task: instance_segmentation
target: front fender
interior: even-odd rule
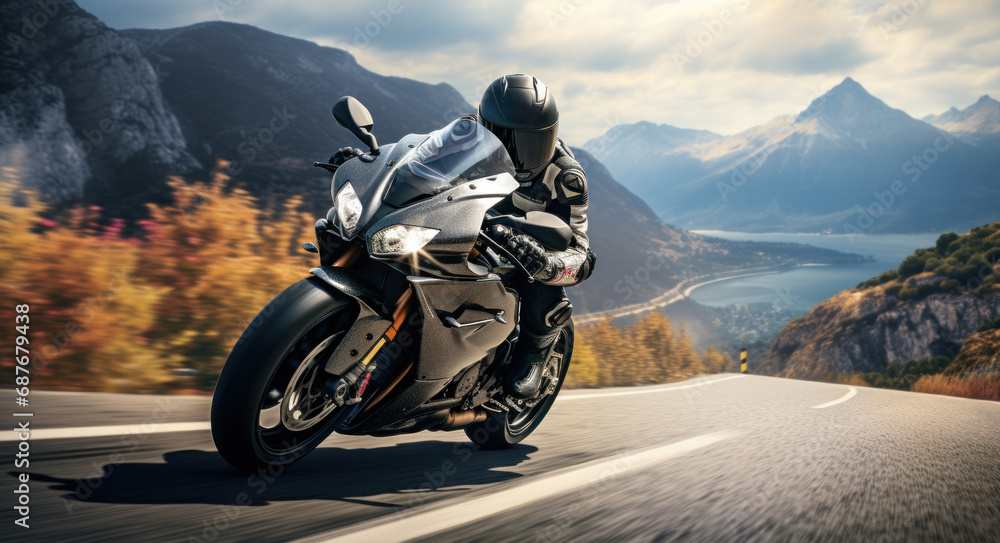
[[[387,304],[381,291],[365,277],[352,269],[329,266],[321,266],[310,270],[310,273],[337,290],[354,298],[372,312],[385,317],[391,317],[392,309]]]
[[[350,269],[328,266],[323,266],[309,270],[313,275],[338,291],[352,297],[358,302],[359,310],[358,317],[326,364],[325,371],[334,375],[342,375],[352,366],[363,358],[375,345],[392,324],[391,309],[386,304],[381,292],[373,284],[360,274]]]

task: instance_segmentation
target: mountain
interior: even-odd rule
[[[576,157],[587,173],[590,202],[588,213],[588,234],[598,258],[594,275],[579,287],[570,289],[569,294],[578,308],[583,311],[604,311],[644,302],[664,293],[686,279],[696,276],[721,273],[744,268],[765,268],[807,263],[838,263],[863,261],[863,257],[798,244],[737,242],[704,237],[662,222],[647,204],[615,180],[602,163],[584,149],[573,148]]]
[[[996,346],[986,337],[969,340],[983,324],[1000,319],[1000,227],[999,223],[976,228],[961,237],[952,233],[942,235],[934,248],[918,250],[895,269],[838,294],[817,306],[807,315],[791,322],[778,334],[768,352],[762,371],[783,376],[802,378],[831,378],[843,373],[881,372],[893,361],[902,363],[938,355],[956,359],[945,373],[962,373],[991,364],[990,359],[980,360]]]
[[[146,57],[169,73],[161,82],[165,99],[180,121],[182,130],[192,142],[191,151],[203,164],[210,165],[220,158],[230,162],[228,170],[236,182],[245,184],[257,193],[279,198],[303,192],[303,184],[319,195],[328,191],[329,174],[311,166],[313,161],[326,159],[341,146],[359,146],[355,138],[335,122],[329,109],[343,95],[353,95],[366,105],[375,119],[374,132],[382,143],[394,141],[408,133],[426,133],[465,113],[475,111],[454,88],[446,84],[433,85],[399,77],[381,76],[361,67],[351,55],[342,50],[268,32],[252,26],[223,22],[209,22],[168,30],[126,30],[121,33],[135,42]],[[328,201],[316,201],[313,211],[325,213]]]
[[[919,232],[966,228],[998,219],[1000,195],[996,173],[1000,167],[999,144],[964,138],[916,119],[874,97],[853,79],[847,78],[796,115],[780,117],[736,135],[683,145],[662,153],[620,162],[609,150],[596,154],[616,176],[637,175],[622,182],[636,190],[665,221],[688,228],[754,231],[822,231],[851,234],[871,232]]]
[[[213,22],[166,30],[112,30],[70,2],[57,2],[44,36],[33,37],[3,63],[0,141],[4,146],[3,165],[16,164],[23,184],[40,188],[49,200],[83,198],[115,217],[137,218],[146,203],[166,199],[163,180],[168,174],[204,179],[217,164],[224,165],[233,185],[246,187],[267,206],[276,207],[292,196],[300,196],[311,212],[324,215],[330,204],[328,173],[311,167],[312,160],[324,159],[341,146],[358,146],[356,139],[332,119],[330,107],[341,95],[355,95],[370,109],[375,120],[374,134],[385,144],[410,133],[426,133],[473,109],[452,86],[379,75],[362,68],[348,52],[238,24]],[[797,245],[740,243],[708,239],[663,223],[644,201],[619,184],[597,159],[581,149],[578,156],[588,172],[591,193],[590,236],[599,260],[593,278],[570,292],[580,312],[646,302],[691,277],[750,267],[788,266],[798,263],[856,261],[857,256]],[[709,133],[653,125],[639,128],[656,137],[659,148],[718,138]],[[103,140],[66,175],[46,169],[104,126]],[[37,10],[37,3],[22,1],[3,4],[3,29],[21,33],[16,23]],[[143,85],[146,93],[123,105],[115,101]]]
[[[614,176],[623,182],[629,190],[640,194],[657,189],[657,184],[664,180],[657,172],[668,171],[675,173],[671,178],[680,179],[691,177],[701,171],[701,163],[684,154],[672,153],[675,149],[720,139],[720,135],[708,131],[679,128],[668,124],[657,124],[644,121],[633,124],[616,126],[601,136],[585,142],[583,149],[615,165]]]
[[[924,120],[940,128],[950,132],[976,134],[1000,134],[1000,103],[985,94],[974,104],[963,110],[959,110],[954,107],[939,115],[927,115]]]
[[[6,37],[0,64],[0,164],[10,166],[24,182],[54,200],[86,196],[95,201],[111,197],[124,202],[139,193],[162,188],[165,175],[189,173],[201,167],[187,151],[183,131],[162,98],[158,73],[133,43],[69,1],[53,0],[45,2],[13,0],[0,4],[0,34]]]

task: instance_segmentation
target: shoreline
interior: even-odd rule
[[[655,310],[670,305],[688,297],[695,289],[708,284],[726,280],[744,277],[777,273],[798,267],[798,265],[784,265],[764,268],[753,268],[700,276],[683,281],[669,290],[649,301],[638,304],[632,304],[609,310],[583,314],[573,319],[576,325],[583,325],[609,318],[614,319],[626,316]],[[691,281],[699,281],[693,285]]]

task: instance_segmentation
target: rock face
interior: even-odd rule
[[[358,98],[371,112],[375,122],[373,132],[381,143],[390,143],[409,133],[427,133],[474,109],[448,84],[433,85],[399,77],[381,76],[362,67],[345,51],[270,32],[248,25],[215,21],[167,30],[126,30],[121,33],[134,41],[148,59],[168,73],[161,84],[166,101],[179,120],[195,157],[207,166],[214,166],[218,158],[230,162],[227,170],[234,181],[250,188],[255,194],[279,201],[295,194],[327,195],[330,174],[311,166],[313,161],[324,161],[341,146],[361,146],[357,139],[336,123],[331,114],[332,104],[344,94]],[[314,211],[324,213],[330,202],[327,198],[317,199]]]
[[[956,357],[964,341],[984,322],[1000,317],[1000,291],[996,290],[981,295],[961,294],[934,294],[920,300],[904,302],[880,289],[857,290],[849,289],[820,304],[807,315],[791,322],[778,334],[767,355],[766,372],[800,378],[814,378],[828,376],[834,373],[846,373],[880,371],[893,361],[903,362],[938,355]]]
[[[1000,328],[977,333],[971,336],[964,342],[958,355],[948,368],[947,373],[959,374],[968,376],[987,375],[1000,375]]]
[[[0,5],[0,33],[6,41],[0,66],[0,144],[5,163],[15,167],[21,180],[50,199],[63,199],[86,195],[93,201],[120,200],[157,190],[158,181],[169,174],[190,172],[200,166],[187,151],[185,139],[176,118],[165,106],[159,86],[162,76],[142,55],[136,45],[69,1],[55,0],[13,0]]]

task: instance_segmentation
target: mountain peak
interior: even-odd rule
[[[973,104],[963,110],[953,107],[941,115],[929,115],[924,119],[940,128],[954,132],[989,134],[1000,133],[1000,103],[987,95],[983,95]]]
[[[795,122],[798,123],[819,117],[829,119],[853,118],[857,116],[867,116],[894,111],[882,101],[871,94],[859,83],[850,77],[846,77],[843,81],[816,99],[803,111],[796,118]]]

